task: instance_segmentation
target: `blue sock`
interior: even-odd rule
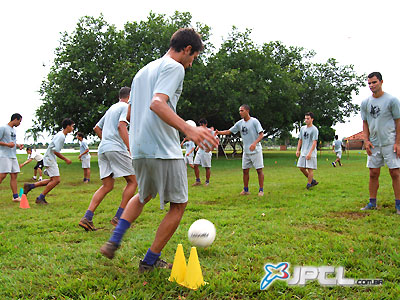
[[[85,178],[84,177],[83,182],[86,182],[87,179]]]
[[[248,187],[244,187],[243,189],[246,193],[247,191],[248,193],[249,189]]]
[[[46,198],[45,197],[42,193],[38,196],[38,199],[42,200]]]
[[[399,207],[400,207],[400,200],[396,199],[395,200],[395,204],[396,208]]]
[[[143,262],[144,262],[149,265],[154,265],[154,264],[161,255],[161,253],[153,253],[149,248],[143,260]]]
[[[112,235],[109,241],[114,243],[118,245],[120,245],[122,238],[125,233],[129,227],[130,227],[131,223],[124,219],[120,219],[118,223],[118,224],[114,230]]]
[[[93,212],[89,210],[87,210],[84,216],[84,217],[90,221],[92,221],[93,215],[94,217],[94,212]]]
[[[200,182],[200,178],[196,178],[196,182]]]
[[[29,184],[29,188],[32,189],[36,188],[35,187],[35,185],[33,184]]]
[[[18,192],[17,194],[13,194],[13,198],[15,199],[19,197],[19,196]]]
[[[115,218],[116,216],[119,220],[124,210],[123,208],[119,207],[115,215]]]
[[[263,187],[262,189],[260,186],[259,191],[263,191]]]
[[[85,181],[90,182],[90,179],[88,178],[85,179],[87,180]]]
[[[372,205],[375,206],[376,206],[376,198],[370,198],[369,200]]]
[[[209,180],[206,180],[205,183],[209,183]]]

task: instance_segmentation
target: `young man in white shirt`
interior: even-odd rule
[[[86,140],[84,140],[84,136],[81,132],[77,132],[76,134],[76,138],[77,138],[80,144],[80,153],[78,157],[81,161],[82,165],[82,168],[84,172],[84,176],[83,181],[85,183],[89,183],[90,181],[90,159],[91,157],[89,152],[89,148]]]
[[[31,178],[36,181],[37,177],[37,173],[39,173],[39,176],[38,181],[41,181],[42,179],[42,170],[44,166],[43,159],[43,155],[38,152],[34,151],[33,152],[31,147],[27,147],[26,150],[26,151],[28,155],[27,159],[24,163],[20,164],[20,168],[33,161],[34,159],[36,162],[36,164],[34,168],[34,176]]]

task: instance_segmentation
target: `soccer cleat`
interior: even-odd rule
[[[196,181],[193,185],[192,183],[192,186],[200,186],[201,184],[201,182],[200,181]]]
[[[32,190],[32,189],[29,183],[24,183],[23,193],[26,195],[28,194],[28,192]]]
[[[396,212],[399,216],[400,214],[400,205],[396,205],[395,208],[396,206]]]
[[[115,256],[115,252],[117,251],[119,247],[116,243],[108,241],[100,248],[100,252],[105,256],[110,259],[111,259]]]
[[[163,260],[159,258],[158,258],[154,264],[155,265],[149,265],[143,261],[141,260],[140,259],[139,266],[139,273],[142,273],[154,270],[154,268],[165,269],[172,269],[173,264],[168,263]]]
[[[36,181],[36,177],[32,177],[31,180]]]
[[[16,202],[20,202],[21,201],[20,197],[16,197],[18,198],[13,198],[13,200],[11,201]]]
[[[115,216],[111,219],[110,223],[115,227],[118,225],[119,219]]]
[[[373,210],[377,209],[377,206],[372,204],[369,202],[366,206],[360,209],[361,210]]]
[[[334,162],[332,162],[332,166],[335,167],[336,167],[336,163]]]
[[[209,186],[209,182],[205,182],[204,186]]]
[[[250,192],[247,191],[247,192],[243,190],[241,190],[243,191],[239,194],[243,196],[244,195],[250,195]]]
[[[88,220],[88,219],[84,217],[80,220],[79,225],[79,226],[83,228],[87,231],[95,231],[97,230],[94,226],[93,222]]]
[[[311,184],[307,183],[306,189],[308,190],[312,188],[314,186]]]
[[[38,204],[43,205],[47,205],[48,203],[44,198],[42,199],[36,198],[36,199],[35,203]]]
[[[311,183],[311,185],[312,187],[317,185],[320,183],[318,182],[314,179],[313,179]]]
[[[264,197],[264,192],[263,191],[259,191],[258,194],[258,196],[262,197],[263,195]]]

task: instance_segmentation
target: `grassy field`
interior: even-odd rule
[[[333,153],[325,151],[319,159],[315,178],[321,183],[310,191],[305,190],[306,179],[295,166],[294,152],[269,151],[264,155],[265,197],[257,197],[257,173],[252,169],[250,180],[250,197],[239,196],[242,186],[241,159],[214,159],[210,186],[189,187],[189,204],[179,228],[162,253],[163,258],[172,262],[178,242],[182,243],[187,260],[190,252],[187,231],[192,222],[202,217],[214,222],[218,235],[213,245],[207,249],[197,249],[204,278],[209,284],[194,292],[167,280],[170,274],[169,270],[159,270],[146,274],[138,274],[138,263],[152,242],[156,227],[166,212],[159,210],[158,197],[149,203],[140,217],[125,236],[122,246],[113,260],[108,260],[99,253],[99,248],[110,236],[113,227],[109,222],[118,206],[124,179],[117,179],[114,191],[109,194],[95,213],[94,224],[101,229],[95,232],[86,232],[77,225],[86,210],[93,193],[100,185],[96,156],[92,157],[92,182],[86,186],[81,182],[83,174],[76,154],[66,155],[73,160],[72,166],[59,161],[62,183],[46,197],[49,206],[38,206],[33,202],[43,188],[35,189],[27,195],[32,209],[23,210],[12,202],[8,176],[0,186],[0,299],[302,299],[398,299],[400,295],[399,216],[395,214],[394,199],[390,178],[386,167],[382,169],[377,211],[363,212],[358,210],[368,202],[368,171],[365,167],[366,154],[356,151],[343,159],[344,167],[333,168],[330,163],[334,157]],[[317,281],[308,282],[304,287],[289,287],[285,281],[275,281],[268,290],[260,291],[260,281],[265,275],[264,264],[289,262],[293,273],[293,266],[344,266],[346,278],[382,278],[384,285],[375,287],[321,287]],[[18,180],[19,189],[32,175],[33,162],[23,168]],[[194,180],[193,171],[188,171],[189,186]],[[201,168],[202,182],[205,173]],[[25,155],[18,158],[23,162]]]

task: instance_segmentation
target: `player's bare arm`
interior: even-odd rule
[[[127,123],[123,121],[120,121],[118,125],[118,131],[121,137],[121,138],[126,146],[129,152],[129,136],[127,128]]]
[[[302,140],[300,139],[299,138],[296,152],[296,157],[299,157],[300,155],[300,151],[302,144]]]
[[[394,152],[396,152],[396,155],[399,159],[400,157],[400,119],[395,119],[394,122],[395,120],[396,133],[396,137],[394,147]]]
[[[250,145],[249,149],[252,151],[254,151],[254,148],[255,150],[257,144],[262,140],[264,135],[263,132],[260,132],[259,135],[255,141]]]
[[[59,158],[63,160],[68,164],[71,164],[71,160],[70,160],[61,154],[61,153],[54,151],[54,154]]]
[[[98,126],[97,126],[93,129],[97,136],[101,139],[102,139],[102,129]]]
[[[375,148],[374,147],[370,141],[369,138],[370,134],[369,130],[368,123],[367,121],[363,121],[363,129],[364,143],[366,151],[369,156],[372,155],[371,148]]]
[[[153,97],[150,109],[160,117],[164,122],[180,131],[184,133],[189,140],[191,140],[205,150],[211,150],[218,146],[218,141],[214,136],[207,128],[199,127],[194,127],[189,125],[172,110],[167,103],[169,98],[166,94],[156,93]],[[207,144],[202,142],[205,140],[211,144],[211,149]]]
[[[317,143],[317,140],[314,140],[310,150],[307,156],[306,157],[307,160],[310,160],[311,158],[312,153],[316,147]]]

